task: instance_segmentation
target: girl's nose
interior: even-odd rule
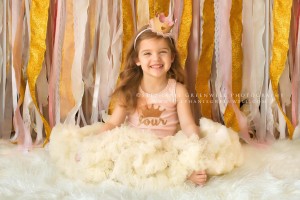
[[[153,56],[153,60],[160,60],[160,54],[158,53],[154,53]]]

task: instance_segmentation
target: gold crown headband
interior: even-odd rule
[[[138,37],[145,32],[150,30],[151,31],[160,35],[164,37],[169,37],[172,43],[171,37],[172,35],[171,31],[176,21],[175,19],[175,22],[170,19],[171,18],[165,17],[164,13],[161,13],[157,15],[157,16],[150,20],[149,25],[149,27],[141,31],[136,37],[134,41],[134,50],[136,47],[136,42]]]

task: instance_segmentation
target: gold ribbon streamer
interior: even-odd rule
[[[184,69],[187,57],[188,47],[188,40],[190,36],[190,32],[192,21],[192,0],[185,0],[184,3],[183,12],[182,14],[180,27],[179,32],[178,42],[177,44],[180,57],[181,61],[181,65]]]
[[[49,0],[32,0],[31,6],[30,19],[30,29],[31,33],[30,44],[30,56],[27,69],[28,82],[31,95],[33,101],[41,117],[44,124],[46,134],[46,138],[44,142],[44,146],[49,140],[50,132],[51,131],[50,127],[48,123],[41,113],[37,103],[35,91],[35,87],[37,79],[42,68],[42,65],[46,48],[46,41],[45,43],[46,38],[47,26],[48,16]]]
[[[272,58],[270,66],[270,77],[273,91],[277,104],[283,115],[287,124],[289,134],[289,138],[292,139],[294,130],[294,128],[291,122],[285,114],[282,109],[280,102],[278,90],[278,86],[280,78],[284,70],[287,57],[287,53],[289,48],[289,41],[288,43],[290,25],[291,15],[292,0],[274,0],[273,11],[274,38],[272,50]]]
[[[154,9],[155,13],[154,14],[160,13],[162,12],[166,15],[164,16],[168,16],[168,15],[170,0],[156,0],[155,2]]]
[[[150,19],[154,18],[155,16],[155,8],[154,3],[155,5],[155,0],[149,0],[149,15]]]
[[[162,12],[166,15],[164,16],[168,16],[168,15],[170,0],[149,0],[149,11],[150,19],[152,19],[157,14]]]
[[[122,11],[123,29],[123,38],[122,57],[121,66],[120,71],[123,71],[125,62],[126,54],[128,47],[128,46],[131,41],[134,34],[134,31],[133,18],[131,5],[129,0],[125,0],[123,1],[122,2]],[[109,107],[109,113],[111,113],[114,107],[113,103],[111,100]],[[119,80],[118,78],[117,83]]]
[[[241,44],[242,42],[242,33],[243,29],[242,24],[242,11],[243,5],[242,0],[235,0],[232,4],[230,20],[230,24],[232,43],[232,97],[239,110],[240,106],[240,95],[242,87],[242,62],[243,56]],[[224,121],[227,127],[232,127],[235,131],[239,131],[239,125],[234,111],[232,105],[228,104],[225,111],[224,116]]]
[[[206,0],[204,3],[203,14],[203,18],[204,22],[203,27],[203,36],[202,51],[198,65],[198,69],[195,88],[196,88],[197,95],[200,101],[202,117],[211,118],[211,114],[210,93],[209,81],[211,74],[211,70],[212,60],[214,48],[214,30],[215,26],[214,9],[214,0]]]
[[[164,16],[168,16],[170,1],[171,0],[150,0],[148,1],[149,3],[149,15],[150,19],[154,18],[156,15],[157,14],[162,12],[166,15]]]
[[[72,80],[71,78],[72,68],[74,57],[74,25],[73,4],[73,0],[67,0],[66,3],[66,27],[64,37],[62,57],[61,75],[60,84],[59,91],[60,89],[60,96],[61,100],[60,107],[60,114],[61,120],[63,120],[64,121],[66,117],[71,110],[75,105],[75,102],[72,91]]]
[[[132,11],[130,1],[122,1],[122,8],[123,26],[123,39],[122,58],[121,70],[122,71],[124,67],[126,54],[130,41],[131,41],[134,34],[134,30],[133,19]]]

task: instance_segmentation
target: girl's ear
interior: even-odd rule
[[[138,58],[136,58],[135,61],[136,65],[138,66],[142,65],[141,64]]]
[[[174,53],[171,57],[171,61],[173,64],[174,58],[175,60],[175,55]]]

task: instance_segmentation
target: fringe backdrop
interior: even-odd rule
[[[0,138],[10,140],[26,150],[47,143],[53,127],[60,123],[84,126],[102,120],[110,108],[110,96],[116,85],[119,73],[122,69],[126,50],[135,32],[158,13],[163,12],[177,20],[173,29],[182,64],[187,74],[187,86],[190,93],[191,105],[196,123],[201,116],[212,119],[234,129],[248,142],[254,139],[263,142],[271,140],[297,137],[295,129],[299,124],[300,111],[299,56],[299,0],[115,0],[111,1],[107,0],[1,0],[0,8]]]

